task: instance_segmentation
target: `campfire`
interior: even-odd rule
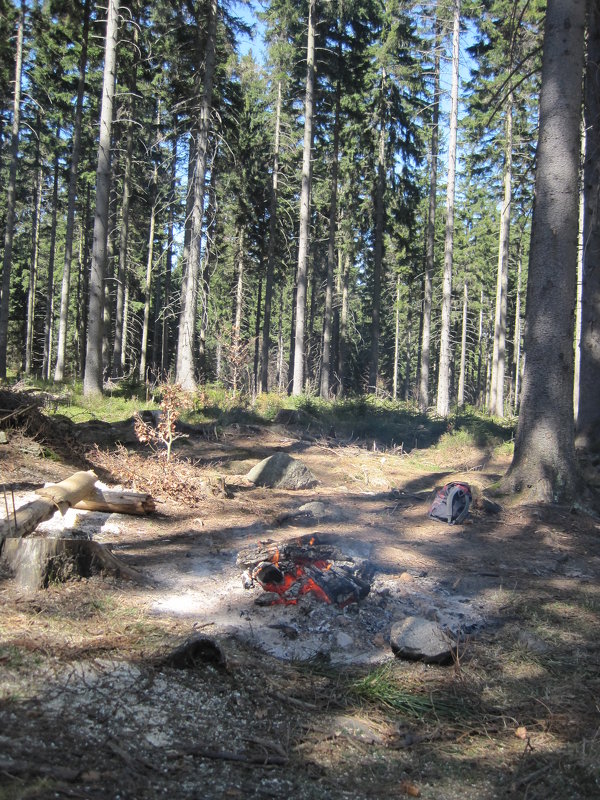
[[[319,601],[343,608],[352,603],[357,603],[369,594],[371,570],[368,560],[351,557],[326,537],[313,534],[292,540],[279,546],[272,542],[260,542],[255,546],[242,551],[238,556],[237,564],[244,569],[242,579],[244,587],[249,590],[259,586],[263,591],[256,601],[260,605],[296,605],[302,597],[309,595]]]

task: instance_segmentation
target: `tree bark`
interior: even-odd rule
[[[12,251],[14,235],[16,192],[16,179],[18,163],[19,130],[20,124],[20,103],[22,83],[24,24],[26,9],[26,2],[22,0],[18,20],[17,39],[15,59],[15,74],[13,100],[13,112],[11,134],[9,176],[7,190],[3,262],[2,267],[2,282],[0,288],[0,380],[6,379],[7,367],[8,327],[10,303],[10,280],[12,265]]]
[[[498,258],[495,315],[492,363],[491,392],[491,413],[502,418],[504,414],[504,388],[506,333],[508,277],[512,181],[512,93],[509,93],[507,100],[505,130],[505,152],[503,182],[504,191],[500,217],[499,249]]]
[[[86,73],[90,14],[90,0],[84,0],[83,13],[83,24],[75,116],[73,127],[73,141],[69,176],[69,180],[63,273],[61,289],[61,298],[56,362],[54,376],[55,382],[64,381],[67,333],[71,267],[74,233],[75,206],[77,193],[77,186],[78,170],[81,147],[81,139],[85,82]]]
[[[293,377],[292,394],[297,395],[303,394],[304,386],[305,346],[305,327],[310,226],[310,207],[311,197],[313,126],[315,80],[315,26],[316,0],[309,0],[308,34],[307,41],[307,69],[306,84],[302,179],[300,205],[300,224],[297,274]]]
[[[35,298],[37,282],[41,215],[43,171],[40,164],[37,170],[35,193],[36,201],[34,211],[32,239],[32,250],[29,274],[29,282],[27,304],[25,359],[25,374],[29,376],[32,372],[33,338],[35,311]],[[39,163],[39,138],[38,136],[36,151],[36,163]]]
[[[202,222],[204,206],[205,183],[216,54],[216,39],[218,15],[218,0],[210,0],[205,47],[203,52],[199,54],[198,75],[203,63],[204,71],[198,125],[195,136],[195,169],[193,177],[193,204],[191,216],[191,226],[189,256],[184,266],[185,271],[181,294],[181,306],[176,365],[176,381],[186,390],[194,390],[196,386],[194,355],[195,323],[197,311],[198,287],[201,252]]]
[[[574,446],[573,399],[573,351],[577,253],[580,143],[580,121],[584,51],[585,0],[549,0],[545,24],[536,179],[527,293],[527,328],[525,338],[526,361],[524,370],[522,398],[513,461],[503,483],[505,488],[523,492],[542,502],[568,501],[573,498],[579,488]]]
[[[385,69],[382,74],[381,85],[382,98],[380,110],[377,171],[375,201],[375,235],[373,262],[372,310],[371,331],[371,341],[369,371],[369,391],[376,394],[377,386],[379,359],[380,318],[381,300],[381,286],[383,265],[384,247],[385,217],[384,200],[386,185],[386,138],[384,97],[386,81]]]
[[[156,214],[156,170],[155,170],[152,189],[152,204],[150,216],[146,273],[144,289],[144,312],[143,317],[139,375],[141,383],[146,380],[146,370],[148,341],[150,317],[150,310],[154,253],[154,245]]]
[[[426,257],[422,319],[421,353],[419,373],[418,405],[420,410],[425,412],[429,405],[430,342],[431,336],[432,278],[435,266],[435,230],[437,187],[437,177],[439,142],[440,80],[441,22],[436,15],[434,43],[434,84],[432,118],[430,179],[429,192],[429,203],[426,236]]]
[[[443,417],[448,416],[450,411],[450,374],[451,346],[450,337],[454,226],[454,208],[456,165],[458,110],[459,60],[460,26],[460,0],[453,1],[452,78],[450,120],[446,206],[446,218],[441,326],[437,395],[437,413]]]
[[[465,400],[465,382],[466,360],[467,319],[468,303],[468,288],[466,279],[464,283],[463,298],[462,325],[461,340],[461,354],[457,403],[459,407],[464,406]]]
[[[282,94],[281,80],[278,81],[274,139],[273,168],[270,204],[269,227],[269,240],[267,254],[267,263],[265,289],[264,311],[261,356],[261,392],[268,392],[269,355],[270,343],[271,312],[274,276],[277,228],[278,194],[279,166],[281,122]]]
[[[83,389],[86,396],[102,394],[103,378],[102,351],[103,323],[104,281],[106,272],[111,171],[111,137],[115,83],[118,25],[119,0],[109,0],[105,45],[105,55],[97,171],[96,180],[96,206],[92,252],[92,265],[89,289],[88,320],[85,369]]]
[[[577,430],[577,443],[579,447],[596,451],[600,450],[600,404],[598,400],[598,388],[600,384],[600,10],[597,3],[590,0],[588,7],[588,32],[585,110],[586,146],[584,169],[584,246],[579,395]]]
[[[54,165],[51,223],[50,247],[47,272],[46,305],[44,328],[44,348],[42,373],[44,380],[50,381],[54,308],[54,270],[56,246],[58,202],[59,164],[59,160],[57,155]],[[60,139],[60,131],[57,131],[57,139]]]
[[[334,274],[336,259],[336,253],[335,249],[337,226],[337,216],[339,142],[340,115],[341,103],[341,87],[339,77],[336,84],[335,109],[333,127],[333,142],[330,190],[331,194],[329,216],[327,267],[326,287],[323,330],[323,342],[321,371],[320,394],[323,399],[328,400],[330,395],[330,384],[332,361],[331,355],[333,307]],[[341,60],[341,54],[337,55]]]
[[[395,316],[394,356],[393,371],[393,385],[392,396],[395,401],[397,399],[398,391],[399,354],[400,315],[400,276],[398,273],[396,280]]]

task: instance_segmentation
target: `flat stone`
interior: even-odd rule
[[[342,631],[338,631],[336,634],[336,639],[337,645],[344,648],[349,647],[353,645],[354,641],[353,637],[346,633]]]
[[[294,490],[314,487],[318,482],[313,473],[301,462],[282,452],[278,452],[260,462],[247,473],[246,478],[257,486]]]
[[[390,643],[393,651],[399,658],[422,661],[428,663],[446,664],[452,661],[453,644],[440,625],[433,621],[420,617],[411,616],[393,625],[390,636]]]

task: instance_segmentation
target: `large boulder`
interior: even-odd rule
[[[444,664],[451,663],[453,652],[455,648],[454,643],[437,623],[422,617],[409,616],[393,625],[390,636],[391,647],[396,656],[410,660],[418,660],[427,663],[433,663]]]
[[[246,478],[258,486],[264,486],[272,488],[287,489],[293,490],[310,488],[316,485],[318,481],[310,470],[301,462],[282,452],[278,452],[260,462],[247,473]]]

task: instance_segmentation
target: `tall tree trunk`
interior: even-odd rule
[[[466,361],[467,316],[468,304],[468,289],[466,279],[464,283],[463,300],[462,325],[461,338],[461,355],[459,377],[458,397],[457,398],[459,408],[464,406],[465,398],[465,383]]]
[[[111,136],[115,82],[118,24],[119,0],[109,0],[105,47],[105,56],[100,127],[100,135],[96,181],[96,206],[89,294],[86,358],[83,387],[85,396],[102,394],[103,371],[102,356],[104,282],[106,270],[107,254],[110,186],[111,182]]]
[[[268,392],[269,355],[270,341],[271,311],[275,263],[277,224],[280,141],[282,98],[282,80],[278,81],[274,139],[273,168],[269,216],[269,240],[267,254],[267,263],[265,289],[264,312],[261,355],[261,392]]]
[[[434,86],[432,115],[431,154],[428,214],[426,236],[426,260],[424,280],[424,287],[421,340],[421,352],[419,372],[418,405],[421,411],[426,411],[429,405],[430,342],[431,335],[432,285],[432,278],[435,266],[434,252],[435,248],[435,232],[439,138],[440,82],[441,21],[437,15],[435,22],[434,51]]]
[[[204,253],[202,258],[199,287],[200,291],[200,321],[198,335],[198,368],[201,379],[205,379],[207,374],[206,351],[206,339],[208,330],[209,314],[210,277],[212,262],[215,255],[215,239],[217,232],[218,214],[213,214],[206,233]],[[211,168],[210,187],[211,196],[215,194],[216,178],[216,171]]]
[[[44,346],[42,376],[44,380],[49,381],[51,366],[54,300],[54,271],[56,244],[57,226],[58,198],[59,168],[59,160],[57,155],[54,166],[51,224],[50,249],[47,273],[46,305],[44,329]],[[60,131],[57,131],[57,139],[60,139]]]
[[[527,296],[527,327],[525,339],[526,362],[524,371],[522,396],[513,461],[504,482],[505,487],[517,491],[528,489],[531,497],[544,502],[568,501],[576,494],[578,484],[574,445],[573,402],[573,366],[574,310],[576,289],[581,105],[584,50],[585,0],[549,0],[546,12],[534,205]]]
[[[182,283],[180,320],[177,351],[176,380],[185,390],[193,390],[196,386],[194,355],[195,322],[196,318],[201,251],[202,224],[204,205],[205,182],[215,66],[216,37],[218,13],[218,0],[209,0],[209,9],[205,47],[203,52],[199,53],[198,76],[203,63],[204,71],[198,125],[195,134],[195,169],[193,179],[193,204],[191,216],[191,230],[189,256],[184,266],[185,271]]]
[[[341,278],[341,301],[340,318],[338,362],[339,386],[339,393],[341,397],[344,392],[347,369],[348,335],[349,286],[350,266],[350,253],[346,253],[343,262],[343,266]]]
[[[297,273],[293,378],[292,392],[295,396],[303,393],[304,386],[305,336],[305,326],[307,287],[307,274],[309,250],[310,208],[311,197],[313,128],[315,75],[315,27],[316,0],[309,0],[308,35],[307,40],[307,65],[303,154],[302,179],[300,206],[299,244]]]
[[[25,360],[24,373],[29,376],[32,372],[33,348],[33,339],[35,312],[35,297],[37,285],[41,215],[43,173],[42,168],[39,164],[39,135],[36,140],[36,161],[38,165],[35,189],[34,193],[36,200],[34,210],[32,238],[32,250],[30,263],[27,305]]]
[[[335,245],[337,226],[338,165],[339,153],[339,139],[341,96],[341,86],[339,77],[336,84],[335,107],[333,129],[333,145],[331,178],[328,241],[327,272],[323,330],[323,342],[321,372],[320,394],[323,399],[329,399],[332,361],[331,354],[332,332],[334,275],[336,259]],[[341,61],[341,44],[338,48],[338,56]]]
[[[371,331],[371,341],[369,371],[369,391],[376,393],[378,373],[380,326],[381,287],[384,249],[385,216],[384,201],[386,182],[386,137],[384,96],[386,83],[386,73],[383,69],[381,84],[382,99],[380,105],[377,172],[375,199],[375,235],[373,262],[372,310]]]
[[[451,351],[450,333],[451,327],[451,306],[454,230],[454,208],[458,113],[459,57],[460,29],[460,0],[453,0],[452,77],[448,163],[448,171],[446,205],[446,217],[441,328],[437,394],[437,413],[445,418],[450,413],[450,373]]]
[[[514,413],[516,414],[519,406],[520,380],[521,364],[521,339],[522,335],[521,316],[521,290],[522,262],[521,247],[519,246],[517,273],[517,291],[515,305],[514,344],[514,358],[513,356],[514,372],[513,383],[514,387],[513,408]]]
[[[90,0],[84,0],[83,11],[83,24],[75,116],[73,126],[73,141],[69,174],[64,262],[63,269],[57,350],[57,355],[54,376],[55,382],[64,381],[67,335],[71,269],[74,233],[75,207],[77,195],[77,182],[81,143],[83,108],[87,62],[90,13]]]
[[[150,316],[151,293],[152,287],[152,276],[154,256],[154,246],[156,215],[156,179],[157,175],[155,169],[151,191],[152,197],[152,204],[150,216],[148,243],[147,265],[144,289],[144,308],[140,357],[139,378],[142,383],[146,380],[147,353]]]
[[[257,298],[255,327],[254,346],[253,379],[253,390],[255,397],[259,391],[259,383],[258,378],[260,349],[259,344],[260,338],[261,322],[262,300],[262,274],[259,279]]]
[[[162,376],[166,376],[170,368],[170,355],[171,329],[170,322],[173,316],[171,308],[171,285],[173,254],[175,207],[176,203],[177,171],[177,119],[175,119],[173,132],[170,177],[170,188],[167,230],[167,240],[164,289],[164,300],[162,312],[162,332],[161,339],[162,345],[160,363]]]
[[[482,405],[482,394],[486,394],[484,390],[482,393],[482,384],[481,379],[482,375],[483,355],[483,347],[484,343],[483,338],[483,309],[484,297],[483,286],[480,290],[480,306],[478,328],[478,354],[477,358],[476,399],[476,404],[479,409]]]
[[[119,378],[122,374],[124,338],[123,333],[125,285],[127,284],[129,231],[130,215],[132,171],[134,140],[133,99],[137,89],[137,58],[129,82],[129,91],[126,101],[126,142],[124,158],[121,209],[121,224],[119,234],[119,258],[116,285],[115,314],[115,328],[113,344],[112,365],[112,378]],[[137,53],[138,28],[134,25],[133,34],[134,43]]]
[[[505,131],[505,150],[503,184],[504,192],[500,218],[499,248],[497,278],[491,386],[491,413],[499,417],[504,417],[505,344],[506,338],[507,301],[511,205],[512,181],[512,93],[509,93],[507,100]]]
[[[2,283],[0,287],[0,380],[6,379],[7,369],[8,325],[9,317],[10,279],[12,264],[12,254],[15,220],[16,180],[18,161],[19,130],[20,124],[20,103],[22,83],[23,44],[24,32],[24,24],[26,9],[26,1],[22,0],[18,19],[17,40],[15,59],[15,72],[13,102],[13,114],[11,132],[9,176],[7,190],[4,248],[2,271]]]
[[[245,231],[242,226],[238,233],[237,281],[235,300],[235,312],[232,343],[233,390],[234,395],[237,391],[238,385],[238,376],[242,362],[241,331],[241,326],[243,311],[243,295]]]
[[[284,305],[284,287],[281,287],[278,332],[278,346],[277,369],[277,378],[278,392],[281,393],[284,387],[284,346],[283,327]]]
[[[584,170],[584,241],[582,323],[580,355],[579,405],[577,425],[578,445],[589,450],[600,451],[600,404],[598,400],[598,388],[600,384],[600,157],[600,10],[597,3],[590,1],[588,7],[588,33],[585,107],[586,151]]]
[[[395,315],[395,326],[394,349],[393,382],[393,390],[392,395],[394,400],[397,400],[398,390],[399,356],[400,313],[400,276],[398,273],[396,281]]]

